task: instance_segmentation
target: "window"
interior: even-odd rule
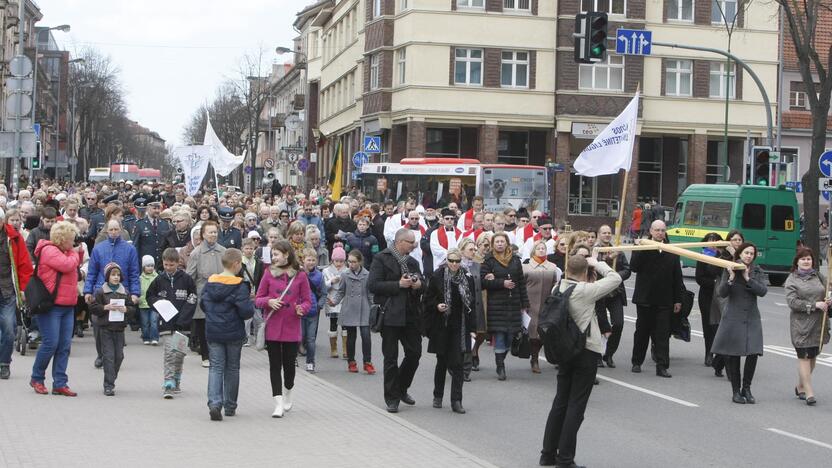
[[[460,130],[457,128],[428,128],[426,131],[426,141],[425,154],[432,156],[446,156],[459,157],[460,153]]]
[[[613,15],[625,15],[626,9],[626,0],[581,0],[581,12],[598,11],[606,12]]]
[[[693,21],[694,0],[665,0],[668,2],[667,11],[667,20],[686,21]]]
[[[725,98],[726,96],[725,90],[726,82],[726,64],[723,62],[710,62],[709,96],[713,98]],[[735,90],[736,80],[735,65],[731,62],[731,67],[728,73],[728,95],[731,99],[735,99]]]
[[[355,72],[351,72],[349,76],[349,103],[351,104],[355,102]]]
[[[673,220],[672,225],[677,227],[680,223],[682,218],[682,213],[683,203],[681,202],[677,202],[675,206]]]
[[[397,51],[398,74],[399,83],[403,85],[406,81],[406,48],[402,48]]]
[[[480,49],[475,49],[455,48],[455,59],[454,80],[455,84],[472,85],[482,85],[482,65],[483,51]]]
[[[697,226],[699,225],[702,209],[702,201],[688,201],[685,207],[683,225]]]
[[[773,205],[771,208],[771,229],[775,231],[794,231],[795,227],[795,220],[793,208],[792,206],[778,205]]]
[[[375,54],[370,56],[370,89],[374,90],[379,88],[379,54]]]
[[[409,1],[407,0],[401,0],[400,3],[400,11],[403,11],[409,8]]]
[[[639,145],[638,178],[639,183],[637,197],[639,201],[649,202],[654,201],[661,203],[662,199],[663,156],[663,139],[652,137],[641,137]]]
[[[497,144],[498,156],[497,162],[503,164],[517,164],[524,165],[528,164],[528,151],[529,133],[521,131],[516,132],[508,131],[500,131],[498,135],[498,140]]]
[[[728,202],[713,202],[709,201],[704,203],[701,225],[707,227],[728,228],[730,223],[731,217],[732,203]]]
[[[503,51],[501,55],[502,59],[501,74],[501,85],[504,87],[528,87],[528,74],[529,56],[528,52],[510,51]]]
[[[382,0],[372,0],[372,18],[377,18],[381,16]]]
[[[504,10],[518,10],[531,11],[531,0],[504,0],[504,4],[503,6]]]
[[[806,92],[800,91],[791,91],[789,94],[789,107],[804,110],[808,109],[808,96]]]
[[[766,209],[765,205],[759,204],[746,204],[743,206],[742,225],[743,229],[765,229],[765,215]]]
[[[484,0],[457,0],[457,8],[484,8]]]
[[[619,192],[618,175],[610,175],[595,177],[585,177],[572,172],[570,176],[568,214],[573,215],[602,216],[617,216],[619,208],[618,194]]]
[[[737,15],[737,0],[712,0],[712,16],[711,21],[713,23],[724,24],[726,19],[728,24],[734,23]]]
[[[624,57],[620,55],[612,55],[608,53],[606,61],[591,65],[582,63],[579,67],[579,88],[586,89],[616,91],[624,91]]]
[[[708,141],[706,167],[706,184],[713,184],[727,182],[727,177],[726,168],[728,168],[728,159],[725,148],[726,148],[724,140],[712,140]]]
[[[666,80],[665,85],[666,95],[671,96],[692,96],[692,62],[689,60],[666,60]]]

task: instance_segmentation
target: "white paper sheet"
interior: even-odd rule
[[[522,327],[528,330],[531,320],[530,316],[526,311],[522,312]]]
[[[125,319],[125,313],[120,311],[116,311],[110,310],[108,318],[110,322],[123,322]],[[109,304],[111,305],[123,307],[125,306],[125,299],[110,299]]]
[[[172,318],[178,314],[179,312],[171,302],[167,300],[160,300],[155,302],[153,306],[157,311],[165,322],[169,322]]]

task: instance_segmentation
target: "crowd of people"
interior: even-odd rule
[[[373,374],[371,329],[382,333],[383,397],[388,413],[416,403],[409,391],[420,362],[423,337],[428,338],[427,352],[436,355],[432,407],[444,407],[446,374],[451,376],[450,409],[464,415],[463,386],[481,366],[479,350],[487,342],[493,347],[496,380],[506,381],[507,358],[517,340],[529,339],[528,372],[539,374],[543,340],[536,327],[552,291],[572,289],[568,309],[576,324],[587,333],[585,349],[575,360],[559,365],[557,392],[545,430],[540,465],[574,466],[577,434],[599,367],[615,367],[628,298],[623,282],[635,273],[635,288],[631,298],[637,313],[630,371],[640,373],[650,349],[657,377],[669,378],[671,322],[682,312],[685,290],[679,256],[658,250],[598,253],[595,248],[613,246],[613,230],[607,224],[586,232],[557,229],[551,216],[538,210],[485,207],[482,197],[472,197],[470,206],[421,204],[415,197],[375,204],[356,191],[334,198],[324,186],[305,194],[279,186],[249,195],[207,190],[192,197],[173,184],[96,183],[63,185],[47,181],[13,195],[0,185],[0,270],[13,272],[0,278],[0,379],[9,379],[16,321],[26,322],[32,348],[38,348],[29,383],[36,393],[47,394],[46,372],[51,362],[52,394],[74,397],[66,372],[73,336],[83,337],[92,328],[97,355],[93,365],[103,369],[103,394],[114,397],[127,331],[140,332],[143,345],[164,347],[162,397],[172,399],[180,392],[185,355],[196,352],[209,373],[207,395],[210,420],[236,415],[242,348],[250,347],[267,352],[276,419],[292,409],[297,361],[303,356],[307,373],[316,372],[316,339],[322,315],[329,339],[329,357],[346,359],[346,372]],[[730,379],[734,403],[756,404],[751,387],[758,357],[763,353],[762,324],[756,300],[767,293],[765,273],[755,264],[756,247],[735,230],[727,235],[730,247],[705,249],[704,254],[744,264],[744,270],[727,270],[699,261],[696,272],[705,341],[704,364]],[[817,402],[810,377],[821,345],[821,321],[830,308],[815,252],[800,247],[785,287],[791,315],[791,335],[799,360],[799,381],[794,394],[810,406]],[[52,297],[50,310],[21,317],[31,281],[38,281]],[[665,221],[654,216],[644,236],[656,242],[668,242]],[[362,364],[356,361],[356,345],[360,335]],[[723,240],[718,233],[709,233],[702,241]]]

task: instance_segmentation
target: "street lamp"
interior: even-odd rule
[[[308,140],[309,126],[309,90],[307,80],[308,82],[308,57],[305,53],[288,48],[288,47],[279,46],[275,48],[276,55],[282,55],[290,53],[294,54],[300,58],[304,71],[303,79],[304,99],[304,117],[303,134],[302,138],[304,150],[304,158],[308,160],[310,151],[309,150]],[[304,191],[308,188],[305,186],[307,180],[305,172],[303,173]]]
[[[75,183],[78,162],[75,147],[75,124],[74,124],[76,108],[76,87],[73,87],[72,92],[70,111],[68,138],[69,140],[69,161],[71,168],[71,181]],[[68,61],[68,65],[77,64],[81,64],[85,63],[85,58],[77,58]]]

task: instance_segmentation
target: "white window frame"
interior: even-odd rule
[[[374,19],[379,17],[382,16],[381,13],[382,0],[372,0],[372,18]]]
[[[503,0],[503,11],[514,12],[522,12],[531,13],[531,8],[532,0]],[[525,7],[521,6],[525,3]]]
[[[695,18],[695,0],[673,0],[676,2],[677,10],[675,18],[671,15],[669,10],[667,19],[670,21],[687,22],[693,22]],[[690,2],[691,7],[690,8],[691,13],[690,18],[683,18],[682,13],[684,10],[681,5],[685,2]],[[664,0],[670,2],[672,0]]]
[[[409,0],[400,0],[400,11],[404,11],[408,9],[409,9]]]
[[[370,90],[375,90],[379,89],[380,85],[380,77],[379,75],[380,71],[379,66],[380,58],[380,54],[377,53],[370,56]]]
[[[625,57],[622,55],[614,55],[607,52],[607,57],[604,62],[592,64],[583,64],[579,65],[579,89],[598,91],[612,91],[623,92],[624,89],[626,76],[624,72],[625,66]],[[621,88],[609,88],[611,74],[613,70],[620,70],[621,76]],[[582,87],[580,84],[582,80],[580,79],[582,71],[584,73],[588,72],[592,73],[592,87]],[[597,72],[607,73],[607,88],[600,88],[596,86]],[[621,63],[612,63],[614,58],[615,61],[621,60]]]
[[[740,0],[711,0],[712,13],[711,16],[711,24],[725,24],[725,20],[730,21],[734,20],[734,17],[727,17],[723,18],[721,14],[717,21],[713,16],[720,13],[720,9],[714,4],[718,2],[722,4],[722,10],[723,14],[726,10],[725,4],[730,3],[734,3],[734,13],[738,19],[738,15],[740,4]]]
[[[709,98],[717,98],[724,99],[726,98],[725,89],[725,78],[726,74],[725,67],[725,62],[720,61],[718,62],[710,62],[709,73]],[[730,85],[731,91],[729,99],[736,99],[736,72],[737,70],[736,63],[732,62],[732,67],[729,73],[731,78]],[[719,92],[716,96],[710,86],[711,77],[718,74],[720,76],[719,83]],[[714,66],[719,66],[719,70],[714,70]]]
[[[485,6],[485,0],[457,0],[457,9],[469,9],[484,10]],[[476,3],[481,3],[477,6]]]
[[[482,86],[483,82],[484,68],[484,50],[477,48],[454,48],[454,68],[453,72],[455,85],[474,86]],[[458,62],[465,62],[466,77],[464,82],[460,82],[456,80],[456,70]],[[471,82],[471,63],[479,63],[480,67],[479,82]],[[461,50],[466,50],[466,57],[458,57],[457,52]],[[472,51],[480,51],[480,58],[472,58]]]
[[[501,53],[500,69],[501,73],[500,79],[501,87],[506,88],[528,88],[530,79],[530,52],[525,50],[502,50]],[[526,66],[526,80],[524,84],[517,84],[517,71],[519,66]],[[511,66],[511,84],[503,84],[503,66],[507,64]],[[518,59],[518,54],[526,54],[526,59],[524,60]],[[507,53],[512,54],[512,58],[507,59],[502,56]]]
[[[666,67],[665,72],[666,76],[665,81],[665,92],[666,96],[683,97],[692,97],[693,71],[693,64],[692,60],[674,59],[671,60],[666,60]],[[676,76],[676,89],[672,90],[667,86],[667,77],[672,73]],[[681,90],[681,76],[685,74],[689,75],[688,86],[688,90]],[[690,66],[686,69],[681,66],[684,61]]]
[[[808,96],[807,92],[803,91],[789,91],[789,108],[793,108],[795,107],[799,108],[808,109],[809,107],[808,100]]]
[[[398,80],[399,84],[406,84],[406,47],[403,47],[397,50],[397,60]]]
[[[626,17],[627,7],[627,0],[605,0],[607,7],[607,11],[608,15],[612,15]],[[590,10],[584,8],[586,2],[592,2],[592,11],[603,11],[599,9],[599,0],[580,0],[580,8],[582,13],[585,13]],[[623,11],[620,13],[611,12],[613,3],[617,1],[623,2]]]

